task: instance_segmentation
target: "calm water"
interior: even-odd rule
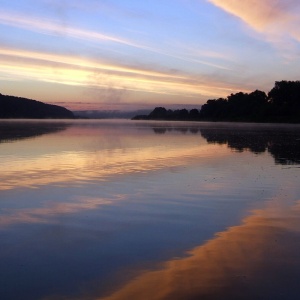
[[[122,121],[16,122],[2,121],[0,125],[0,299],[50,299],[107,299],[157,300],[163,299],[300,299],[300,125],[266,125],[199,123],[165,123]]]

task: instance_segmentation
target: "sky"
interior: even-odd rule
[[[24,97],[64,106],[72,110],[136,109],[153,108],[158,105],[172,108],[176,106],[199,106],[208,100],[227,96],[238,91],[251,92],[257,89],[267,92],[274,86],[275,81],[286,80],[299,80],[300,60],[300,0],[143,0],[0,0],[0,93]]]

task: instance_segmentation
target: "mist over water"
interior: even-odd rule
[[[299,299],[300,261],[299,255],[300,201],[299,177],[300,173],[300,126],[296,125],[162,122],[105,121],[78,120],[74,121],[0,121],[0,159],[1,163],[0,182],[0,269],[0,299],[225,299]]]

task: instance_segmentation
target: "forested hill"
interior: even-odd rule
[[[68,118],[66,119],[75,118],[72,112],[65,108],[60,106],[47,104],[42,102],[25,98],[4,95],[0,94],[0,118],[10,118],[43,119],[59,119]]]
[[[230,95],[226,98],[213,99],[209,100],[202,106],[200,110],[194,109],[189,111],[185,109],[177,110],[168,110],[163,107],[157,107],[148,115],[142,115],[134,117],[135,120],[174,120],[197,121],[219,121],[242,122],[269,122],[300,123],[300,81],[277,81],[272,89],[267,93],[257,90],[251,93],[245,93],[241,92]]]

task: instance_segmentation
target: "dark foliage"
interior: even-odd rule
[[[161,107],[157,107],[147,116],[142,115],[132,118],[137,120],[141,119],[156,120],[174,120],[207,121],[222,121],[245,122],[277,122],[300,123],[300,81],[278,81],[268,95],[265,92],[257,90],[249,94],[241,92],[230,95],[226,98],[213,99],[209,100],[202,106],[200,111],[193,109],[190,112],[185,109],[172,111]]]
[[[268,94],[269,104],[270,104],[269,113],[272,118],[279,121],[289,119],[294,122],[300,122],[300,81],[281,81],[279,82],[275,82],[275,86],[273,88]]]
[[[264,121],[265,114],[267,107],[268,103],[267,96],[264,92],[257,90],[249,94],[240,92],[235,94],[232,94],[225,99],[209,100],[202,107],[200,114],[202,119],[221,121]]]
[[[24,98],[17,97],[4,95],[0,94],[0,118],[16,118],[20,119],[23,118],[29,119],[27,118],[34,119],[60,119],[64,118],[69,119],[74,117],[73,113],[65,108],[60,106],[47,104],[42,102],[37,101]]]
[[[173,120],[184,121],[199,120],[200,113],[198,109],[193,109],[190,111],[186,110],[188,109],[172,110],[168,110],[163,107],[157,107],[148,115],[138,115],[131,119],[136,120]]]

